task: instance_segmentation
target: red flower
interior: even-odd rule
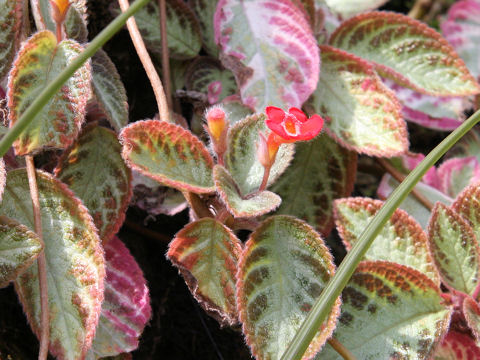
[[[289,109],[288,113],[279,108],[271,106],[267,106],[266,111],[267,117],[266,124],[273,132],[281,138],[281,142],[288,143],[299,141],[312,139],[319,134],[323,126],[324,120],[318,115],[314,115],[308,119],[301,110],[293,107]]]

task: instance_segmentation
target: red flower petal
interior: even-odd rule
[[[303,123],[307,121],[308,120],[306,115],[300,109],[293,107],[289,109],[289,113],[295,116],[297,119],[298,120]]]
[[[270,128],[269,122],[279,123],[277,124],[282,123],[285,117],[285,111],[280,108],[272,106],[268,106],[267,108],[266,106],[266,113],[268,118],[267,120],[267,126],[269,126]]]
[[[309,140],[317,136],[323,127],[324,122],[323,118],[318,115],[315,114],[304,123],[301,124],[300,129],[302,140]]]

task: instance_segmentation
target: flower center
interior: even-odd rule
[[[299,129],[298,125],[298,121],[293,115],[289,114],[287,114],[285,119],[283,123],[283,126],[288,135],[289,135],[293,136],[298,134]]]

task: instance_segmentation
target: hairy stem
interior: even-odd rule
[[[267,186],[270,173],[271,167],[272,166],[267,166],[269,167],[264,167],[264,173],[261,185],[260,186],[258,191],[260,192],[265,190]]]
[[[336,338],[332,337],[327,341],[329,344],[343,359],[348,360],[356,360],[356,357],[339,341]]]
[[[167,21],[166,4],[166,0],[158,0],[159,9],[160,15],[160,26],[161,40],[162,62],[162,67],[163,81],[165,85],[165,91],[167,102],[171,109],[172,103],[172,91],[170,71],[169,52],[168,46],[167,29]]]
[[[197,194],[189,192],[184,191],[183,194],[189,205],[198,218],[210,217],[214,218],[214,216],[208,207],[205,203]]]
[[[40,294],[41,315],[40,332],[40,347],[38,359],[43,360],[47,359],[49,346],[50,328],[49,317],[48,289],[45,250],[45,245],[43,241],[41,214],[38,189],[36,179],[36,173],[33,156],[27,154],[26,159],[27,173],[31,198],[32,202],[34,221],[34,230],[41,242],[44,249],[40,254],[37,259]]]

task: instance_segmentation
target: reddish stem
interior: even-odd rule
[[[60,43],[63,39],[62,23],[58,23],[57,21],[56,26],[56,33],[57,43]]]
[[[266,189],[269,177],[271,168],[271,166],[268,166],[264,167],[264,173],[261,185],[260,186],[258,191],[260,192],[265,190]]]
[[[346,360],[356,360],[356,357],[339,341],[336,338],[332,337],[331,338],[327,340],[330,346],[341,356]]]

